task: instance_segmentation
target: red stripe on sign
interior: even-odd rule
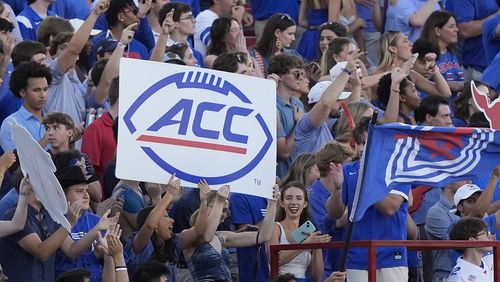
[[[142,135],[137,138],[138,141],[152,142],[153,143],[168,144],[180,146],[199,148],[211,150],[228,152],[240,154],[246,154],[247,149],[238,147],[223,145],[216,144],[204,142],[192,141],[185,140],[172,138],[146,135]]]

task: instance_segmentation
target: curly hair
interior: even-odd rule
[[[44,65],[34,62],[30,61],[28,62],[24,62],[15,68],[11,75],[11,78],[9,83],[9,87],[12,92],[16,97],[21,98],[20,92],[28,86],[28,80],[31,78],[45,78],[49,86],[52,81],[52,75],[50,69]]]

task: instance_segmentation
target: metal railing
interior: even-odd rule
[[[500,241],[456,241],[434,240],[409,240],[405,241],[376,240],[372,241],[352,241],[350,247],[364,247],[368,248],[368,282],[376,282],[376,247],[406,247],[408,251],[429,250],[451,249],[483,247],[493,247],[494,263],[494,281],[500,282],[500,261],[498,258],[498,248],[500,248]],[[344,242],[331,242],[328,243],[293,244],[270,245],[270,278],[272,279],[278,275],[279,271],[279,251],[286,250],[319,249],[340,248],[344,248]]]

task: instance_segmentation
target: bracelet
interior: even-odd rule
[[[256,240],[256,244],[254,245],[258,246],[259,244],[258,237],[259,239],[260,230],[257,231]]]
[[[123,271],[127,271],[127,267],[115,267],[115,272]]]
[[[342,71],[346,73],[347,73],[350,77],[352,73],[348,70],[345,68],[343,68]]]
[[[122,43],[119,41],[118,40],[117,46],[124,48],[126,48],[126,45]]]

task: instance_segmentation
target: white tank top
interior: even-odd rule
[[[279,270],[280,274],[291,273],[297,278],[301,278],[306,279],[306,272],[311,262],[311,255],[310,251],[303,251],[289,262],[281,266]],[[290,244],[286,237],[285,231],[282,225],[278,222],[275,223],[279,225],[281,231],[280,240],[280,244]]]

